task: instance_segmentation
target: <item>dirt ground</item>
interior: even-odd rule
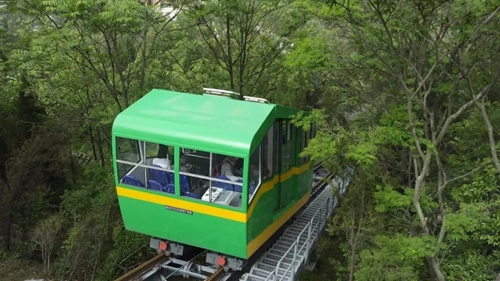
[[[44,279],[45,277],[43,273],[43,264],[31,261],[17,260],[0,260],[0,280],[5,281],[23,281],[33,279]],[[49,281],[49,279],[45,279],[45,281]]]

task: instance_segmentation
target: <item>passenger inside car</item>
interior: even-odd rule
[[[157,157],[153,159],[152,163],[153,165],[157,165],[163,168],[167,169],[171,169],[171,163],[169,159],[168,152],[168,147],[164,145],[160,144],[159,145]]]
[[[232,173],[238,173],[235,168],[235,166],[237,158],[228,156],[223,161],[223,165],[222,163],[220,175],[225,176],[231,180],[232,181],[236,181],[234,182],[241,180],[241,177],[236,176]],[[240,172],[239,172],[240,175],[242,173]]]

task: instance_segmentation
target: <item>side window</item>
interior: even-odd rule
[[[160,192],[175,194],[175,188],[172,181],[174,170],[171,162],[172,158],[169,153],[173,151],[173,147],[162,144],[120,138],[116,138],[116,148],[118,176],[122,184],[145,188]]]
[[[135,140],[128,139],[119,137],[116,137],[115,142],[116,140],[116,156],[117,162],[118,178],[120,179],[136,167],[135,163],[140,163],[141,157],[139,147],[139,142]]]
[[[292,131],[294,127],[291,123],[292,122],[288,121],[286,122],[287,126],[287,143],[289,143],[293,138],[293,131]]]
[[[145,142],[146,146],[145,150],[146,152],[146,158],[156,157],[159,152],[159,144],[147,142]]]
[[[289,121],[287,123],[289,124],[288,129],[289,139],[289,143],[287,149],[287,151],[289,155],[288,162],[289,166],[294,166],[295,164],[295,152],[296,148],[295,131],[296,127]]]
[[[262,174],[261,168],[262,164],[261,157],[262,153],[261,152],[262,144],[259,144],[259,145],[255,150],[251,156],[250,159],[248,175],[248,179],[249,185],[248,191],[249,197],[248,196],[249,204],[260,186],[261,182]]]
[[[200,200],[216,204],[241,208],[243,168],[243,159],[241,158],[217,154],[204,151],[181,148],[179,175],[180,180],[179,184],[181,196]]]
[[[272,177],[273,175],[273,163],[274,149],[273,151],[274,145],[274,123],[270,128],[265,136],[264,135],[263,142],[263,146],[262,169],[262,179],[263,181],[268,179]]]
[[[287,144],[289,139],[288,136],[288,130],[287,121],[283,120],[281,124],[282,125],[281,132],[282,141],[283,147]]]
[[[283,120],[282,123],[282,129],[283,127],[282,136],[284,140],[286,140],[281,148],[281,173],[288,171],[292,166],[294,162],[294,147],[295,143],[293,140],[293,132],[292,127],[289,120]]]
[[[274,154],[273,152],[274,161],[273,174],[279,173],[279,169],[281,161],[281,153],[280,155],[281,143],[282,143],[281,138],[280,130],[281,125],[281,121],[276,121],[273,126],[274,132]]]

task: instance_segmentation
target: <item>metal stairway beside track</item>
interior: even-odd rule
[[[320,192],[317,197],[313,198],[309,205],[296,218],[291,226],[287,228],[283,234],[274,244],[271,248],[267,250],[257,262],[252,266],[251,270],[240,279],[242,281],[265,281],[270,280],[274,281],[279,280],[292,281],[297,279],[301,270],[308,262],[309,256],[326,224],[328,218],[332,214],[334,207],[334,201],[331,183]]]

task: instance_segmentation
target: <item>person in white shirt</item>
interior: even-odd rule
[[[222,163],[220,174],[227,177],[228,178],[232,181],[236,181],[235,182],[241,179],[241,178],[238,177],[233,175],[233,168],[235,164],[237,158],[235,157],[226,157],[223,161],[223,165]]]
[[[153,165],[157,165],[161,167],[166,169],[170,169],[170,162],[167,155],[167,158],[154,158],[152,163]]]
[[[153,159],[152,163],[153,165],[157,165],[163,168],[167,169],[171,169],[171,163],[168,156],[168,147],[160,144],[159,147],[158,153],[156,158]]]

